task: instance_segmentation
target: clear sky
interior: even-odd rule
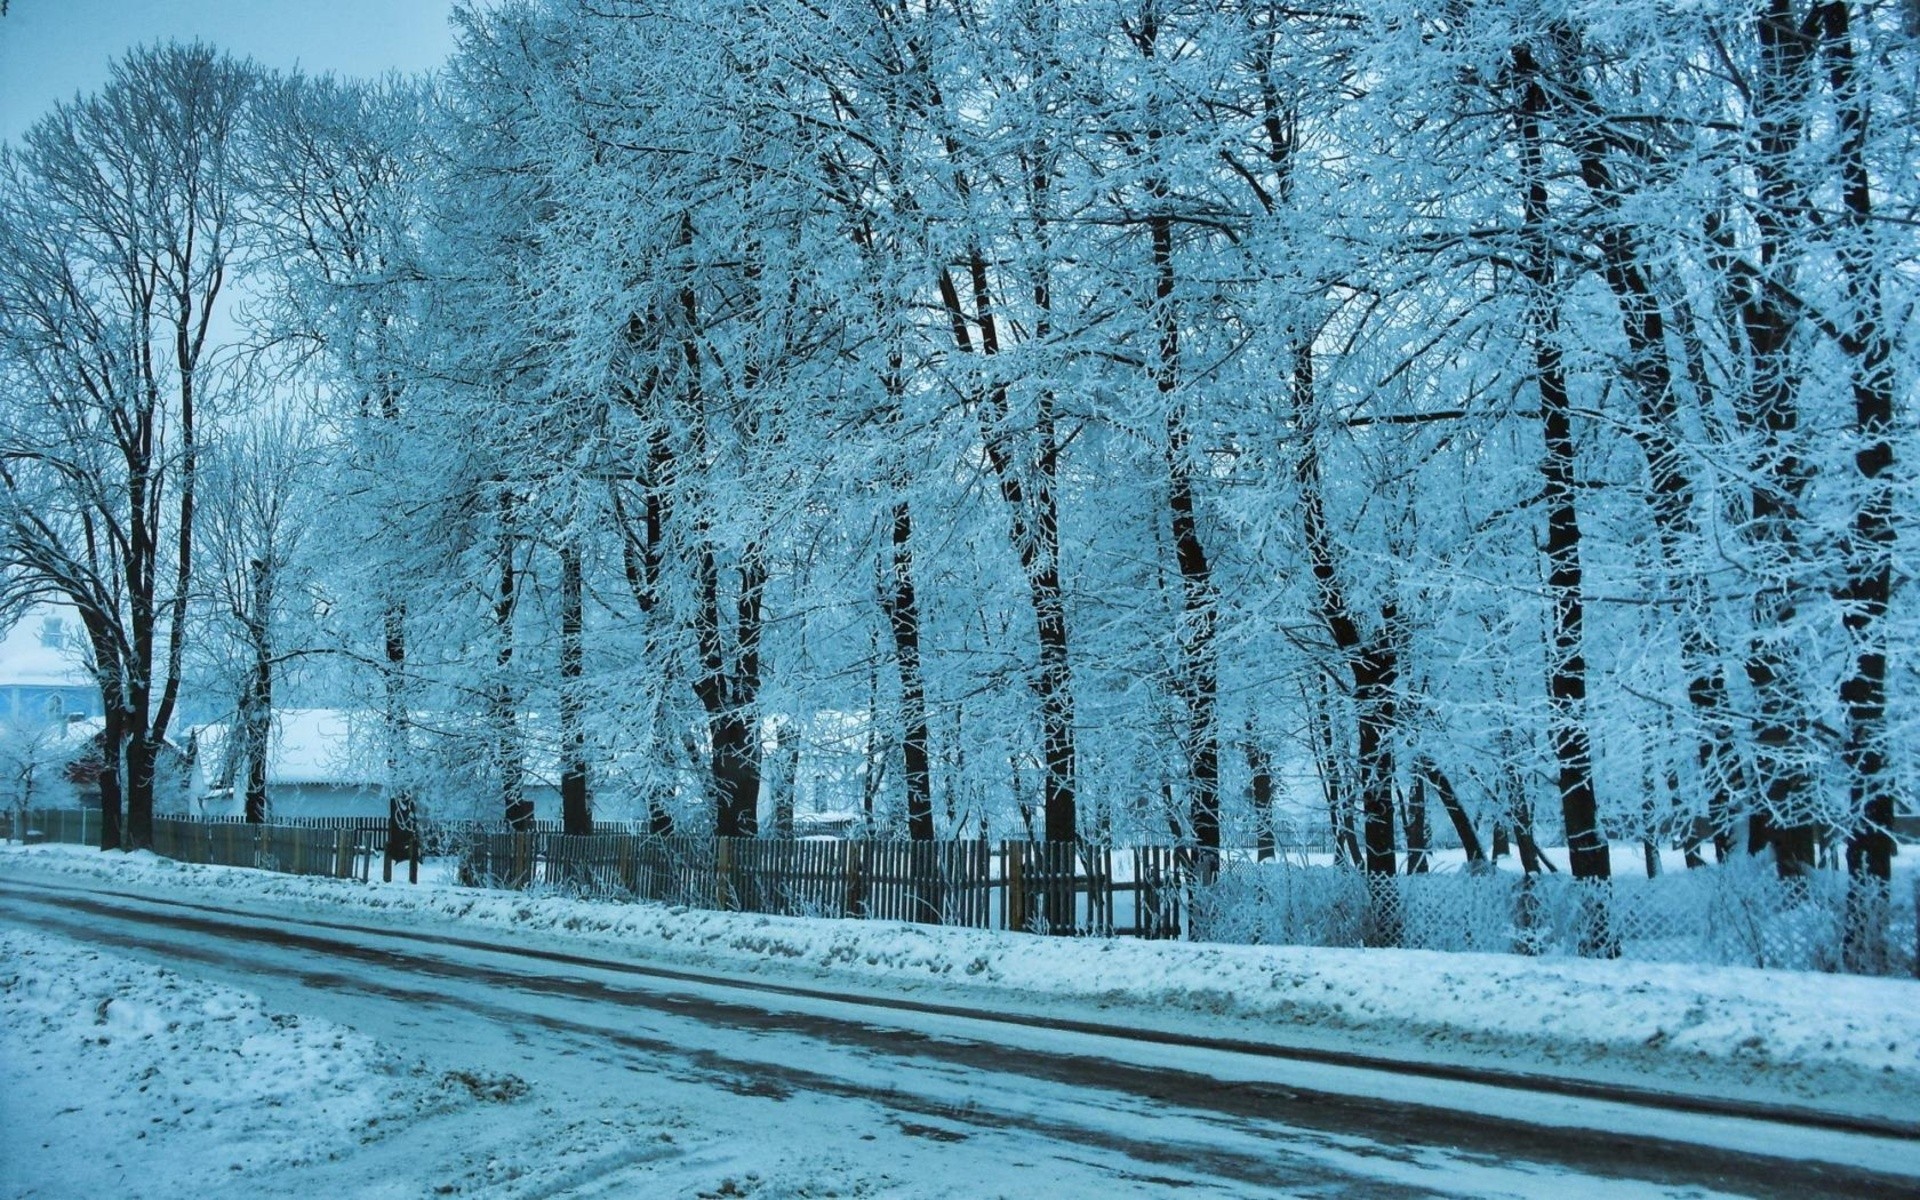
[[[105,80],[109,61],[139,45],[162,40],[203,40],[272,67],[355,75],[377,75],[389,70],[418,71],[441,64],[453,48],[449,19],[453,0],[9,0],[9,14],[0,18],[0,139],[11,141],[56,101],[97,89]]]

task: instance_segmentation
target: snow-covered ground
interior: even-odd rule
[[[1675,965],[1462,955],[1062,939],[873,922],[814,921],[458,889],[313,880],[46,845],[0,850],[0,875],[52,872],[89,886],[386,928],[560,949],[844,992],[906,996],[935,1003],[1450,1062],[1764,1100],[1920,1124],[1920,985],[1912,981]],[[414,1062],[365,1036],[309,1017],[275,1017],[254,998],[50,937],[0,943],[3,1139],[21,1147],[140,1125],[213,1180],[226,1171],[253,1180],[267,1142],[281,1160],[319,1162],[381,1140],[382,1131],[515,1088],[511,1077]],[[116,1172],[137,1171],[140,1151],[125,1143],[85,1164],[98,1187],[81,1187],[24,1157],[27,1170],[0,1172],[13,1196],[204,1194],[115,1186]]]
[[[203,1194],[230,1177],[258,1178],[263,1171],[343,1156],[430,1113],[472,1103],[486,1088],[513,1084],[432,1073],[423,1063],[403,1061],[365,1035],[320,1019],[267,1011],[257,997],[56,937],[0,931],[0,1162],[7,1195],[54,1197],[120,1197]],[[168,1163],[164,1181],[151,1172],[156,1151]]]

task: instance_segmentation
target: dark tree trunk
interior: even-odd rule
[[[1218,605],[1208,556],[1198,530],[1185,403],[1178,395],[1179,332],[1173,298],[1170,219],[1162,213],[1149,219],[1157,274],[1156,293],[1160,309],[1158,388],[1166,402],[1166,460],[1171,528],[1177,568],[1182,584],[1181,610],[1176,627],[1181,669],[1176,688],[1188,713],[1184,740],[1188,758],[1189,820],[1194,842],[1203,854],[1216,856],[1220,846],[1218,691],[1216,635]]]
[[[665,554],[666,524],[671,505],[667,479],[673,465],[673,454],[665,421],[647,409],[641,393],[623,393],[628,406],[649,423],[639,533],[629,517],[617,485],[610,489],[614,510],[621,529],[623,570],[645,626],[644,661],[666,665],[662,647],[662,616],[657,612],[661,575]],[[648,828],[652,835],[665,838],[673,834],[673,817],[663,798],[657,793],[648,797]],[[665,741],[666,729],[661,714],[661,700],[657,695],[653,707],[653,738],[657,745]],[[637,326],[637,316],[630,324],[630,331]],[[653,396],[653,388],[647,388],[644,395]],[[664,680],[660,686],[663,694],[668,685]]]
[[[1583,184],[1597,206],[1602,275],[1615,299],[1629,353],[1623,374],[1635,397],[1639,418],[1628,427],[1648,466],[1649,506],[1669,584],[1681,616],[1681,664],[1698,731],[1694,754],[1710,820],[1723,835],[1730,828],[1744,785],[1720,649],[1711,634],[1703,576],[1690,560],[1701,551],[1694,488],[1682,442],[1680,403],[1669,353],[1667,310],[1659,297],[1649,257],[1637,231],[1618,213],[1625,196],[1607,159],[1620,140],[1609,136],[1606,117],[1583,83],[1570,29],[1558,25],[1553,39],[1563,58],[1551,94],[1558,116],[1569,126]],[[1689,371],[1688,375],[1705,385],[1704,371]]]
[[[1427,874],[1430,870],[1430,848],[1425,777],[1416,770],[1410,780],[1406,795],[1406,815],[1405,819],[1407,850],[1408,854],[1406,868],[1407,875]]]
[[[1451,823],[1462,846],[1469,870],[1484,868],[1488,865],[1487,857],[1474,826],[1464,809],[1450,780],[1431,760],[1423,759],[1414,764],[1416,777],[1425,781],[1441,804]]]
[[[882,829],[877,810],[886,770],[887,755],[879,723],[870,716],[879,710],[879,660],[876,634],[872,652],[868,659],[868,693],[866,707],[869,719],[864,722],[863,768],[861,778],[861,810],[869,836],[884,833],[891,836],[892,829]]]
[[[559,690],[558,706],[561,753],[560,795],[563,833],[574,836],[589,835],[593,830],[585,740],[583,682],[584,660],[583,627],[584,622],[582,564],[579,549],[568,543],[559,549],[561,610]]]
[[[1350,660],[1355,684],[1354,697],[1360,716],[1358,728],[1358,762],[1360,781],[1360,807],[1366,869],[1370,874],[1392,876],[1397,870],[1394,822],[1395,745],[1393,736],[1397,720],[1398,659],[1384,630],[1369,638]],[[1397,611],[1390,605],[1383,607],[1381,618],[1384,623],[1397,620]]]
[[[247,712],[244,721],[246,775],[244,787],[244,814],[247,823],[265,823],[269,816],[268,768],[271,749],[272,681],[271,658],[263,655],[256,659],[248,689]]]
[[[495,767],[498,771],[499,805],[507,826],[518,833],[533,830],[536,810],[525,794],[525,769],[517,698],[512,683],[512,667],[516,648],[513,624],[517,598],[517,574],[511,525],[513,497],[503,494],[501,505],[501,534],[497,548],[498,578],[494,603],[495,651],[495,678],[491,699]]]
[[[152,844],[158,749],[150,735],[144,735],[136,731],[127,738],[124,752],[126,768],[125,787],[127,817],[123,841],[128,850],[151,849]]]
[[[102,814],[101,831],[101,850],[121,849],[123,835],[122,823],[124,800],[122,757],[127,725],[121,667],[109,618],[97,608],[83,605],[77,608],[94,658],[95,680],[102,698],[103,728],[100,737],[102,769],[99,781]]]
[[[1896,538],[1893,440],[1896,383],[1891,344],[1881,322],[1883,304],[1875,239],[1871,180],[1865,157],[1870,109],[1856,70],[1848,4],[1827,2],[1820,6],[1830,88],[1836,98],[1842,139],[1843,231],[1838,256],[1847,284],[1848,310],[1843,347],[1851,358],[1857,493],[1845,563],[1845,624],[1853,649],[1853,669],[1840,690],[1847,714],[1844,750],[1854,822],[1847,841],[1847,861],[1860,901],[1855,908],[1883,906],[1891,873],[1896,781],[1888,759],[1886,710],[1887,626]],[[1865,952],[1864,930],[1850,930],[1850,942]],[[1877,935],[1866,963],[1882,957]]]
[[[1176,281],[1170,187],[1161,170],[1160,144],[1165,135],[1158,113],[1149,113],[1144,138],[1149,175],[1144,185],[1149,207],[1146,220],[1154,279],[1151,321],[1155,328],[1154,382],[1165,409],[1166,438],[1164,447],[1170,521],[1176,568],[1181,580],[1181,610],[1176,623],[1179,668],[1174,687],[1186,711],[1184,746],[1188,762],[1188,821],[1193,841],[1209,867],[1217,861],[1220,844],[1220,738],[1217,722],[1218,671],[1216,637],[1218,603],[1208,557],[1198,529],[1186,399],[1181,389],[1179,308],[1175,300]],[[1158,51],[1159,22],[1157,9],[1151,4],[1141,8],[1135,21],[1123,24],[1144,60],[1154,60]]]
[[[390,601],[384,616],[385,751],[389,808],[388,837],[383,863],[383,878],[391,882],[394,862],[408,862],[410,879],[417,882],[419,849],[414,798],[405,778],[411,754],[408,746],[410,721],[406,705],[406,604]]]
[[[982,412],[983,443],[1010,521],[1011,540],[1027,582],[1039,653],[1039,668],[1035,683],[1042,725],[1044,837],[1052,843],[1078,840],[1074,711],[1064,594],[1059,575],[1059,527],[1054,485],[1058,453],[1051,398],[1043,391],[1039,400],[1035,431],[1040,450],[1032,471],[1032,496],[1008,435],[1008,393],[1004,382],[990,382]],[[979,329],[979,354],[991,363],[1000,350],[984,253],[976,249],[969,254],[969,276],[973,291],[974,316],[968,317],[950,270],[942,270],[937,281],[957,348],[966,354],[975,348],[970,323]],[[1042,313],[1046,310],[1044,284],[1038,285]]]
[[[1334,545],[1325,519],[1318,453],[1312,420],[1315,386],[1313,351],[1304,341],[1296,345],[1292,387],[1295,420],[1302,447],[1296,473],[1306,543],[1316,588],[1317,614],[1351,678],[1356,721],[1359,804],[1363,853],[1359,860],[1370,874],[1391,876],[1397,871],[1393,790],[1393,736],[1397,713],[1398,660],[1387,628],[1365,636],[1353,616],[1338,578]],[[1397,621],[1397,611],[1389,603],[1382,607],[1382,622]]]
[[[908,829],[910,840],[929,841],[935,837],[929,746],[929,726],[920,652],[921,625],[913,575],[911,507],[902,499],[893,506],[891,526],[891,551],[884,604],[901,684],[901,708]]]
[[[1276,854],[1276,843],[1272,812],[1274,787],[1271,759],[1260,744],[1249,721],[1244,745],[1249,771],[1249,798],[1255,824],[1256,860],[1262,862],[1272,860]]]
[[[1514,840],[1522,863],[1523,873],[1530,875],[1542,872],[1557,872],[1556,866],[1539,848],[1531,832],[1530,827],[1515,825]]]
[[[716,836],[731,838],[756,836],[760,778],[760,750],[757,705],[761,676],[760,647],[763,599],[767,576],[762,546],[751,541],[739,551],[739,592],[731,623],[722,600],[718,555],[708,515],[701,511],[693,521],[692,542],[698,600],[695,621],[701,668],[692,686],[706,713]],[[698,296],[690,282],[679,289],[685,405],[694,439],[688,458],[697,464],[707,459],[705,371],[699,334],[703,327]],[[741,378],[750,392],[759,382],[759,366],[748,356]],[[681,245],[690,248],[695,232],[690,217],[683,217],[680,229]],[[758,281],[758,269],[749,261],[748,279]]]
[[[270,619],[273,580],[267,564],[257,557],[248,563],[248,595],[240,615],[252,657],[238,715],[245,768],[243,813],[248,823],[264,823],[269,817],[269,801],[267,787],[273,701],[273,654]]]
[[[743,551],[739,600],[736,615],[733,671],[728,671],[721,630],[724,617],[718,586],[718,570],[710,548],[702,552],[700,568],[702,607],[700,636],[704,673],[696,690],[707,711],[716,812],[716,835],[722,837],[755,837],[761,772],[756,701],[760,682],[761,599],[767,578],[758,547],[750,546]]]
[[[1525,776],[1520,765],[1519,749],[1514,731],[1509,727],[1500,731],[1497,741],[1501,758],[1499,779],[1504,808],[1511,826],[1512,840],[1525,874],[1556,870],[1555,865],[1541,853],[1533,834],[1534,811]]]
[[[708,724],[713,742],[712,770],[717,792],[717,837],[749,838],[757,835],[757,805],[760,781],[759,755],[752,724],[737,713],[725,713]]]
[[[1816,837],[1811,822],[1812,782],[1803,762],[1808,734],[1805,701],[1798,693],[1795,664],[1783,640],[1798,614],[1803,552],[1797,526],[1804,518],[1801,503],[1809,479],[1798,449],[1798,373],[1792,347],[1796,321],[1786,298],[1792,288],[1791,222],[1806,210],[1803,190],[1794,178],[1793,156],[1804,138],[1805,98],[1817,82],[1812,70],[1815,42],[1794,13],[1792,0],[1766,0],[1753,25],[1761,56],[1751,95],[1755,133],[1752,167],[1758,194],[1753,213],[1758,245],[1758,265],[1731,268],[1745,289],[1739,306],[1750,374],[1739,420],[1760,444],[1750,496],[1752,540],[1764,558],[1759,568],[1765,573],[1754,601],[1755,636],[1749,645],[1745,670],[1758,709],[1753,732],[1761,804],[1750,820],[1749,849],[1756,853],[1772,847],[1780,873],[1787,877],[1813,868]]]
[[[1328,812],[1336,862],[1359,866],[1363,861],[1356,832],[1351,803],[1343,783],[1342,765],[1339,757],[1332,706],[1332,682],[1323,676],[1317,689],[1318,696],[1310,700],[1302,693],[1312,737],[1316,768]]]
[[[101,828],[101,850],[115,850],[123,848],[123,834],[125,715],[118,707],[107,707],[105,711],[103,731],[100,740],[102,760],[98,784],[101,798],[102,821]]]
[[[1514,50],[1514,66],[1523,90],[1517,121],[1524,183],[1523,210],[1527,245],[1523,270],[1529,286],[1527,309],[1545,452],[1542,462],[1543,498],[1547,515],[1548,590],[1553,606],[1547,683],[1551,738],[1557,769],[1557,785],[1568,841],[1571,871],[1578,880],[1604,880],[1610,878],[1610,857],[1598,826],[1586,708],[1581,548],[1571,404],[1559,344],[1559,294],[1548,230],[1548,189],[1539,125],[1549,106],[1529,49],[1523,45]],[[1603,909],[1595,907],[1592,924],[1581,940],[1584,951],[1605,954],[1613,944]]]

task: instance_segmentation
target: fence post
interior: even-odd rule
[[[1023,848],[1023,843],[1009,841],[1002,843],[1003,867],[1006,890],[1006,898],[1003,908],[1003,923],[1006,929],[1013,931],[1023,931],[1026,927],[1026,907]]]
[[[862,884],[863,864],[863,843],[856,841],[845,842],[846,850],[844,862],[845,878],[845,911],[850,918],[860,918],[866,915],[866,900]]]

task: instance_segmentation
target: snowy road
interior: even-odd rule
[[[348,1195],[623,1196],[995,1196],[1044,1190],[1053,1196],[1208,1195],[1920,1195],[1920,1141],[1854,1130],[1665,1108],[1588,1096],[1530,1093],[1458,1079],[1402,1076],[1220,1043],[1144,1041],[1094,1031],[1083,1021],[1037,1025],[735,979],[707,979],[641,964],[558,954],[505,937],[494,943],[137,896],[20,876],[0,883],[0,925],[64,935],[262,996],[273,1010],[313,1015],[357,1029],[397,1053],[488,1080],[512,1075],[528,1084],[525,1096],[426,1117],[338,1159],[234,1183],[234,1195],[329,1189]],[[144,1195],[170,1195],[159,1180]]]

